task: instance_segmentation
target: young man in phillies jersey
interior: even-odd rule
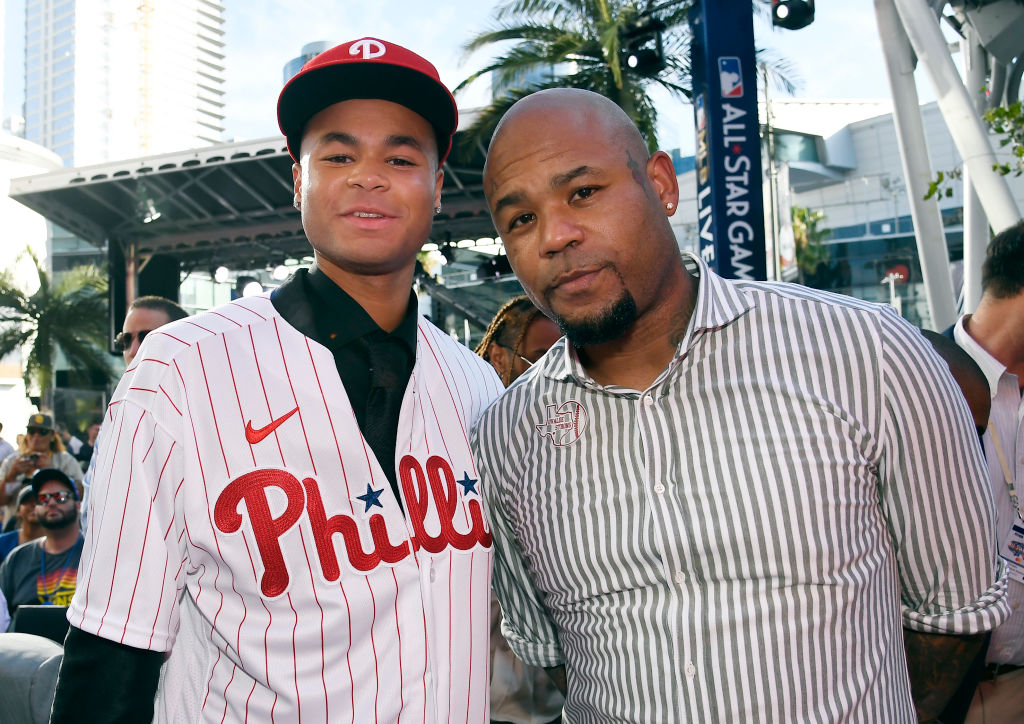
[[[371,37],[338,46],[313,59],[282,89],[278,120],[294,161],[294,198],[317,261],[267,296],[243,299],[150,332],[109,405],[93,480],[91,522],[51,721],[80,722],[84,713],[115,722],[165,721],[342,722],[481,722],[487,719],[488,596],[491,536],[483,521],[467,430],[502,387],[489,366],[418,315],[411,285],[417,251],[427,239],[440,200],[443,164],[457,123],[457,106],[431,63],[399,46]]]

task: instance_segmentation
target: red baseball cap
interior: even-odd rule
[[[338,102],[356,99],[380,99],[400,104],[422,116],[434,128],[440,165],[450,152],[452,137],[457,127],[458,111],[454,98],[441,80],[435,67],[424,58],[401,46],[371,37],[367,37],[341,44],[318,55],[306,63],[299,72],[288,81],[280,93],[277,109],[279,128],[286,138],[290,155],[297,161],[303,132],[308,121],[320,111]]]

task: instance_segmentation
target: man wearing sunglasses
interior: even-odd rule
[[[67,606],[75,590],[83,540],[78,523],[79,502],[75,485],[72,479],[57,468],[43,468],[32,476],[31,488],[35,497],[37,517],[45,536],[15,548],[0,567],[0,586],[12,615],[19,606],[32,604]]]
[[[24,442],[19,444],[18,452],[0,462],[0,480],[3,484],[0,488],[0,505],[6,506],[6,519],[10,520],[16,512],[15,503],[19,490],[26,485],[36,471],[46,468],[57,468],[79,485],[82,480],[82,470],[78,462],[65,448],[60,436],[56,434],[53,417],[47,413],[33,413],[27,420]]]
[[[123,325],[122,332],[114,338],[114,348],[122,353],[127,367],[130,367],[146,335],[154,330],[171,322],[188,316],[187,312],[173,301],[162,297],[150,295],[136,298],[129,307]]]

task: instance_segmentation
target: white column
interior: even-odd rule
[[[875,8],[893,101],[893,117],[917,244],[932,328],[941,331],[956,320],[956,310],[948,259],[948,251],[937,201],[924,199],[932,175],[914,78],[913,59],[910,45],[894,6],[894,0],[875,0]]]
[[[935,90],[939,107],[974,185],[994,230],[1001,231],[1016,223],[1021,217],[1005,179],[992,168],[996,158],[990,143],[987,130],[980,118],[950,56],[936,18],[924,0],[893,0],[907,36],[914,51],[927,72]]]
[[[962,313],[970,313],[975,310],[981,296],[981,269],[989,238],[988,220],[973,181],[973,175],[966,165],[963,171],[963,272]],[[983,89],[985,85],[988,56],[980,44],[978,34],[970,24],[964,24],[965,38],[960,42],[961,56],[963,60],[965,86],[977,112],[983,113],[986,103]]]

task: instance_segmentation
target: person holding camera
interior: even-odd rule
[[[4,482],[0,487],[0,504],[6,507],[5,521],[10,523],[15,514],[14,506],[20,489],[28,484],[29,480],[36,470],[47,468],[57,468],[74,481],[80,496],[83,475],[80,464],[65,448],[59,436],[55,432],[52,415],[42,413],[35,413],[28,418],[24,443],[20,444],[17,452],[0,462],[0,478]]]

